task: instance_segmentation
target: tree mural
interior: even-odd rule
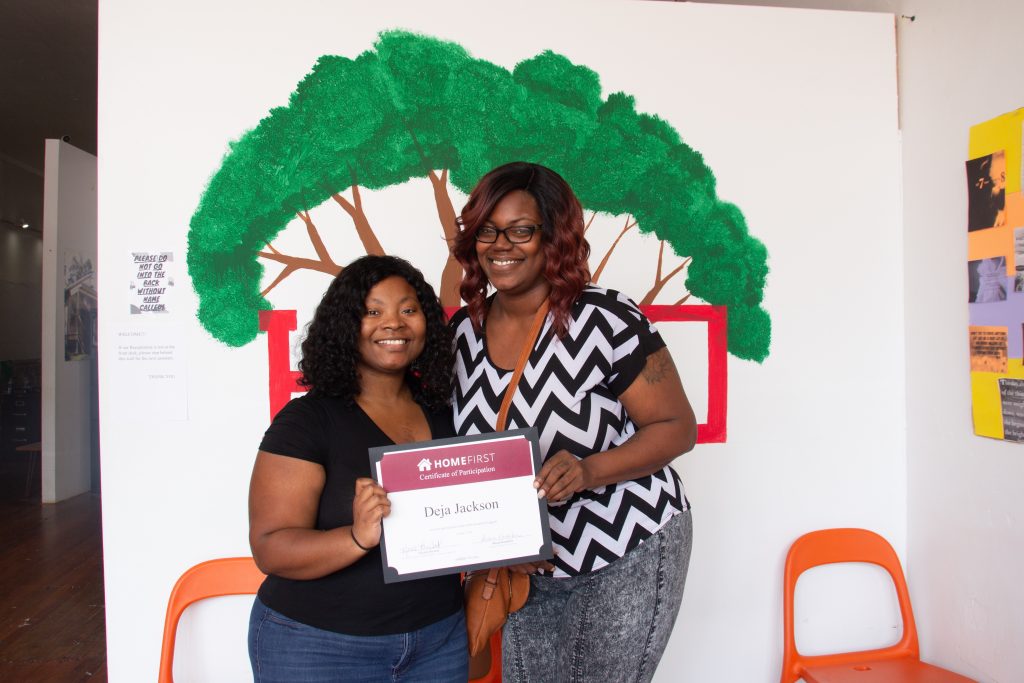
[[[324,55],[297,87],[286,106],[273,109],[257,126],[233,143],[192,216],[188,242],[188,269],[200,303],[198,320],[216,339],[233,346],[245,345],[257,336],[257,311],[271,308],[266,296],[288,276],[304,268],[334,276],[355,253],[336,259],[329,254],[309,210],[331,200],[348,216],[366,253],[385,253],[361,202],[360,189],[377,190],[425,177],[433,186],[436,215],[447,240],[454,238],[456,213],[448,193],[449,184],[466,194],[486,171],[508,161],[527,160],[547,165],[566,177],[587,210],[625,217],[621,236],[634,229],[660,239],[657,273],[641,303],[649,303],[686,270],[677,304],[691,297],[728,308],[728,351],[737,357],[762,361],[769,351],[770,318],[761,305],[767,270],[765,245],[750,235],[740,209],[717,198],[714,176],[699,154],[683,142],[675,129],[656,116],[637,112],[632,96],[615,92],[602,100],[598,73],[549,50],[522,62],[512,70],[473,57],[458,44],[402,31],[381,33],[375,46],[354,59]],[[295,216],[304,224],[316,257],[291,256],[272,246],[275,238]],[[445,306],[457,306],[461,268],[449,257],[441,275],[440,294]],[[686,260],[668,273],[662,269],[665,246]],[[618,238],[593,270],[598,281],[617,244]],[[261,290],[264,266],[281,268],[273,281]]]

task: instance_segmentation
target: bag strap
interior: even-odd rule
[[[510,381],[507,387],[499,410],[495,431],[503,431],[506,425],[508,414],[515,391],[537,338],[546,319],[549,308],[549,300],[545,299],[535,315],[528,337],[522,348]],[[499,568],[493,567],[486,572],[481,593],[482,600],[490,601],[498,586]],[[506,613],[511,610],[512,596],[512,582],[511,573],[506,568],[506,576],[508,583],[508,603],[506,607]],[[466,575],[466,582],[471,575],[476,575],[475,571]]]
[[[506,568],[491,567],[484,576],[484,584],[480,592],[481,598],[486,601],[490,601],[497,590],[499,578],[503,570],[508,585],[507,592],[507,603],[505,607],[506,614],[512,611],[513,593],[512,572]],[[469,576],[475,576],[478,574],[472,571]],[[480,570],[481,575],[484,570]]]
[[[490,568],[487,573],[484,579],[484,585],[481,592],[482,599],[490,601],[497,587],[498,568]]]
[[[508,414],[515,391],[538,336],[546,319],[549,308],[549,300],[545,299],[535,315],[530,332],[522,348],[511,379],[504,395],[498,414],[495,431],[503,431],[506,426]]]

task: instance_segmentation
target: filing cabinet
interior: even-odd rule
[[[41,441],[41,395],[37,389],[13,389],[11,393],[3,394],[0,400],[0,448],[6,460],[14,457],[15,449],[20,446]]]

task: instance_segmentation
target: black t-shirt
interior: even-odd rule
[[[462,593],[458,574],[387,584],[383,580],[381,557],[379,545],[352,565],[319,579],[295,580],[269,575],[258,591],[259,598],[268,607],[304,624],[344,634],[364,636],[401,633],[419,629],[455,613],[462,606]],[[393,443],[358,405],[347,406],[339,399],[306,395],[289,402],[278,414],[264,436],[260,449],[273,454],[294,457],[321,464],[326,472],[326,480],[319,504],[316,529],[327,530],[352,524],[352,504],[356,478],[370,476],[369,448]],[[424,409],[434,439],[454,436],[450,409],[432,414]]]

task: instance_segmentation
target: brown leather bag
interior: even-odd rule
[[[506,567],[483,570],[467,575],[464,585],[467,631],[470,654],[477,655],[488,647],[490,639],[494,633],[501,629],[509,614],[521,608],[528,598],[530,586],[529,575],[511,572]]]
[[[509,614],[521,608],[527,600],[530,586],[529,575],[511,572],[505,567],[477,571],[467,575],[464,582],[465,612],[470,655],[475,656],[486,650],[493,634],[502,628]],[[535,342],[546,318],[550,303],[546,299],[535,316],[530,334],[522,349],[499,410],[495,431],[504,431],[507,421],[508,411],[518,383]]]

